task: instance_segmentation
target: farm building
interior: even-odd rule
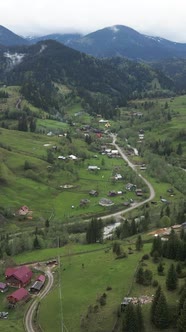
[[[132,298],[130,297],[124,297],[123,301],[121,303],[121,311],[124,311],[125,307],[132,301]]]
[[[118,180],[122,179],[122,175],[118,173],[116,174],[115,174],[114,178],[116,179],[114,180]]]
[[[23,301],[26,302],[30,297],[30,295],[26,289],[22,288],[21,288],[17,290],[11,294],[7,296],[7,299],[10,304],[17,304],[15,303]]]
[[[130,191],[135,191],[136,189],[136,185],[132,184],[133,183],[129,183],[126,185],[126,189]]]
[[[181,226],[185,231],[186,229],[186,222],[185,222],[181,224]]]
[[[111,206],[115,204],[109,199],[103,198],[101,200],[100,198],[99,205],[104,206]]]
[[[8,289],[7,284],[2,282],[0,282],[0,292],[3,293],[7,291]]]
[[[38,281],[36,280],[32,286],[30,288],[30,292],[33,293],[37,293],[41,290],[44,285],[44,282],[40,281]]]
[[[90,166],[92,165],[88,166],[88,170],[93,171],[99,170],[101,169],[97,166]]]
[[[119,151],[115,149],[116,150],[111,150],[111,154],[114,155],[118,155],[119,153]]]
[[[168,200],[161,197],[160,198],[161,202],[165,204],[170,204],[170,202]]]
[[[62,160],[66,160],[66,157],[61,155],[57,157],[59,158],[57,159]]]
[[[7,268],[5,272],[5,274],[7,285],[9,285],[13,287],[17,287],[20,288],[25,286],[30,283],[32,276],[32,271],[26,266],[20,266],[22,267],[14,268]]]
[[[71,155],[68,156],[68,159],[73,160],[77,160],[78,159],[77,156],[71,154]]]
[[[40,275],[37,279],[37,281],[40,281],[44,283],[46,278],[45,279],[45,275]]]
[[[80,207],[86,206],[86,205],[90,203],[90,200],[86,199],[81,199],[80,203]]]
[[[135,193],[136,193],[137,196],[143,196],[143,194],[142,189],[136,189]]]
[[[90,197],[91,196],[97,197],[99,193],[95,190],[91,190],[89,193]]]

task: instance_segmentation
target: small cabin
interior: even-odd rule
[[[132,298],[130,297],[124,297],[123,301],[121,303],[121,311],[124,311],[126,307],[132,300]]]

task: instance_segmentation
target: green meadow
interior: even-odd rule
[[[41,303],[39,314],[39,322],[44,331],[49,332],[55,330],[59,330],[62,322],[64,325],[64,330],[75,332],[86,331],[104,331],[111,330],[117,318],[117,312],[120,307],[121,300],[127,295],[136,297],[144,295],[152,296],[155,292],[156,288],[149,286],[142,286],[135,283],[134,276],[135,271],[142,256],[150,251],[151,244],[146,244],[141,252],[136,252],[135,249],[133,254],[124,259],[117,259],[110,249],[110,251],[105,250],[97,252],[85,253],[81,255],[61,257],[61,271],[56,270],[54,274],[56,282],[54,289]],[[151,259],[145,261],[146,265],[145,268],[150,269],[153,273],[153,280],[157,280],[164,290],[168,303],[173,306],[176,305],[179,295],[177,290],[173,292],[167,292],[165,285],[165,277],[157,275],[157,264],[153,263]],[[145,319],[145,327],[147,331],[158,331],[150,324],[149,317],[150,304],[142,306]],[[99,298],[104,292],[106,295],[106,303],[103,307],[99,303]],[[172,261],[164,259],[165,275]],[[59,282],[61,283],[62,291],[62,299],[60,304],[59,289]],[[183,283],[183,279],[179,279],[179,289]],[[128,245],[122,246],[127,252]],[[94,312],[96,304],[98,307],[98,311]],[[171,328],[166,331],[176,331]],[[50,317],[45,313],[50,312]]]
[[[108,252],[102,251],[80,255],[61,258],[61,278],[60,282],[62,286],[62,302],[63,320],[64,324],[69,331],[74,332],[82,331],[81,323],[82,317],[86,317],[88,311],[90,307],[95,307],[98,303],[98,299],[103,293],[107,293],[106,305],[99,308],[98,313],[90,313],[88,319],[85,319],[85,325],[88,325],[88,331],[101,331],[109,330],[115,323],[118,306],[130,287],[134,272],[139,260],[141,253],[132,255],[126,259],[116,260],[111,250]],[[54,289],[43,301],[40,308],[39,317],[39,322],[44,330],[47,332],[60,329],[62,316],[60,310],[59,289],[57,285]],[[50,310],[50,317],[46,315],[46,310]],[[56,278],[59,278],[58,272],[56,271]],[[111,287],[111,290],[107,290],[107,287]],[[84,263],[84,268],[81,267]]]

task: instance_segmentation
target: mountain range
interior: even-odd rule
[[[76,34],[54,34],[38,37],[24,38],[19,36],[2,26],[0,26],[0,45],[8,46],[23,45],[29,45],[37,43],[38,41],[49,40],[47,39],[55,40],[74,49],[99,58],[123,57],[134,60],[154,61],[169,58],[186,58],[186,44],[174,42],[158,37],[149,36],[142,34],[131,28],[121,25],[117,25],[110,27],[104,28],[86,35]]]

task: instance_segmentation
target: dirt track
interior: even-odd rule
[[[36,330],[34,328],[33,322],[34,314],[35,311],[39,301],[43,299],[49,292],[53,285],[53,275],[50,269],[48,267],[48,270],[44,272],[48,278],[47,283],[42,292],[35,298],[27,312],[25,318],[25,327],[28,332],[36,332]]]

